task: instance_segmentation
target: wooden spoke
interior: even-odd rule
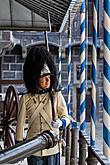
[[[12,137],[13,130],[11,126],[12,124],[16,123],[17,118],[18,104],[18,98],[15,90],[13,86],[9,86],[7,90],[4,103],[3,114],[3,123],[2,121],[3,129],[3,133],[4,147],[7,148],[15,144],[15,143]]]
[[[8,148],[14,145],[14,143],[11,132],[10,130],[4,130],[4,148]]]

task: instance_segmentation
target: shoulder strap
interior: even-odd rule
[[[50,122],[48,121],[50,121],[49,117],[43,108],[41,112],[40,110],[40,113],[43,118],[46,122],[50,128],[52,131],[53,129]]]
[[[37,108],[32,115],[30,119],[30,122],[28,128],[29,130],[33,122],[38,114],[43,108],[46,103],[47,103],[48,99],[46,99],[47,93],[46,94],[42,99],[37,107]],[[33,102],[32,98],[30,97],[32,101]],[[34,105],[36,106],[35,102]]]

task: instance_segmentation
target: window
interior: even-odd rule
[[[87,67],[88,73],[87,71],[88,75],[87,73],[87,79],[90,80],[92,79],[92,65],[90,63]]]
[[[80,55],[80,46],[73,46],[72,48],[73,52],[72,50],[73,54],[74,55]]]
[[[93,34],[93,7],[92,3],[93,5],[92,1],[88,1],[88,34],[90,38]]]
[[[77,63],[73,66],[75,66],[74,69],[74,83],[79,83],[80,79],[81,71],[81,67],[80,63]],[[90,62],[86,67],[87,72],[88,70],[87,75],[87,80],[89,80],[89,82],[92,78],[92,65]]]
[[[81,66],[82,65],[78,64],[76,66],[77,73],[76,77],[77,75],[77,80],[80,80],[80,78]]]

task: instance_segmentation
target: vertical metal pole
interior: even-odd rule
[[[77,165],[77,154],[78,140],[78,128],[72,128],[71,131],[71,156],[70,165]]]
[[[104,0],[104,77],[103,75],[104,79],[104,85],[103,102],[103,150],[104,154],[108,159],[110,162],[110,0]]]
[[[68,114],[70,114],[70,110],[71,110],[70,106],[71,94],[71,24],[70,20],[71,22],[70,18],[71,16],[70,17],[71,13],[71,12],[69,9],[69,25],[68,32],[69,44],[68,48],[69,52],[68,57]]]
[[[86,165],[86,142],[82,136],[82,134],[80,130],[79,133],[79,165]]]
[[[69,9],[69,24],[68,33],[69,43],[68,50],[69,48],[68,61],[68,105],[67,103],[68,109],[68,114],[72,113],[71,112],[70,104],[71,96],[71,20],[70,19],[71,15],[71,11]],[[71,137],[70,133],[71,135],[70,128],[70,123],[68,127],[67,126],[67,130],[66,145],[67,143],[66,148],[66,165],[70,165],[70,135]]]
[[[84,99],[86,99],[85,92],[86,84],[85,75],[86,59],[85,60],[86,47],[85,32],[86,23],[85,18],[85,0],[82,0],[81,9],[81,51],[80,49],[81,53],[80,51],[81,55],[80,53],[81,70],[80,85],[80,130],[85,131],[86,126],[85,119],[86,104],[86,100]]]
[[[90,135],[91,145],[95,145],[95,130],[96,114],[96,77],[97,61],[97,22],[98,16],[97,18],[98,8],[98,0],[93,0],[93,43],[92,48],[93,52],[92,61],[92,102],[91,117],[91,124]]]
[[[86,86],[86,70],[85,72],[86,68],[86,31],[85,33],[86,29],[86,20],[85,15],[86,15],[85,11],[86,5],[86,1],[84,0],[82,0],[81,9],[81,42],[80,57],[81,69],[80,86],[80,129],[81,131],[85,131],[86,127],[86,123],[85,119],[86,113],[86,92],[85,94]],[[85,165],[86,163],[85,164],[86,152],[86,143],[82,137],[81,134],[81,132],[79,132],[79,165]]]
[[[85,33],[86,37],[85,35],[86,41],[86,74],[85,72],[86,76],[86,90],[88,90],[88,53],[89,41],[88,28],[89,30],[88,25],[89,27],[88,20],[88,0],[85,0],[85,15],[86,23],[85,27],[86,25]]]
[[[63,146],[62,144],[62,156],[66,156],[66,146]],[[62,138],[66,141],[66,129],[63,130],[63,134]]]
[[[49,52],[49,48],[48,39],[48,35],[47,31],[44,32],[45,36],[45,42],[46,48]]]
[[[50,16],[50,12],[48,10],[48,16],[49,28],[50,33],[51,31],[51,23]]]
[[[70,142],[71,137],[70,126],[70,124],[69,124],[66,130],[66,136],[67,134],[66,139],[66,152],[65,163],[66,165],[70,165],[70,157],[71,149],[70,144],[71,140]]]
[[[61,33],[59,33],[59,77],[58,86],[61,87]]]

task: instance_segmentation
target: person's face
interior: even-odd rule
[[[44,76],[40,78],[39,79],[39,84],[41,88],[45,89],[50,87],[50,75],[46,75],[48,76]]]

